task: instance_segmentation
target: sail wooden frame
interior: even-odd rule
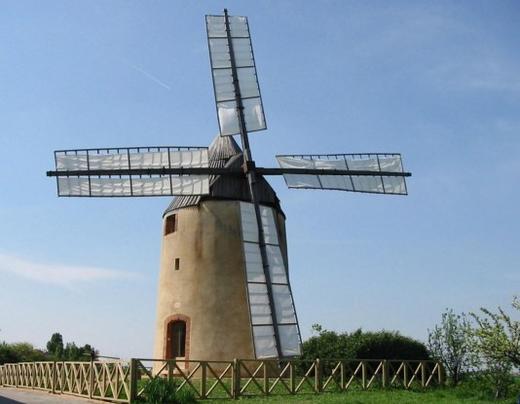
[[[405,178],[410,174],[404,172],[401,155],[397,153],[361,153],[359,154],[331,154],[309,155],[277,155],[276,158],[281,168],[290,170],[294,173],[283,173],[288,188],[309,189],[336,190],[355,192],[403,195],[407,195],[407,190]],[[313,169],[313,174],[307,173]],[[343,172],[347,174],[339,174]]]
[[[55,169],[54,173],[57,178],[58,195],[65,197],[131,197],[154,196],[196,195],[207,195],[209,191],[209,174],[199,174],[177,175],[170,173],[161,174],[161,170],[173,169],[208,168],[208,149],[204,147],[179,147],[168,146],[160,147],[109,148],[89,149],[61,150],[55,152]],[[147,169],[151,174],[146,175]]]

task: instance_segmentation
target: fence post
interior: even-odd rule
[[[232,373],[232,396],[234,399],[238,399],[240,395],[240,362],[236,357],[233,362]]]
[[[342,361],[341,360],[340,367],[340,389],[341,391],[345,390],[346,386],[344,366],[344,362]]]
[[[289,361],[290,381],[290,388],[291,394],[295,394],[295,380],[294,367],[294,363],[291,361]]]
[[[365,361],[361,361],[362,379],[362,388],[364,391],[367,387],[367,370],[366,363]]]
[[[93,361],[92,358],[90,362],[89,373],[89,398],[92,398],[93,394],[94,380],[94,374]],[[114,394],[116,394],[115,391]]]
[[[61,361],[60,377],[60,381],[61,393],[63,393],[63,390],[66,389],[66,373],[65,362],[63,361]]]
[[[130,392],[129,402],[132,403],[136,401],[137,397],[137,366],[138,360],[134,358],[133,357],[130,361],[130,379],[129,394]]]
[[[264,359],[262,362],[263,366],[263,389],[264,395],[269,395],[269,376],[268,372],[267,363]]]
[[[200,392],[202,399],[206,398],[206,387],[207,367],[207,362],[203,361],[202,363],[201,361],[201,373],[200,388]]]
[[[52,370],[52,375],[51,379],[52,387],[52,394],[55,394],[56,392],[56,361],[53,361]]]
[[[167,360],[167,364],[168,376],[167,375],[168,381],[172,381],[174,376],[174,370],[176,362],[171,360]],[[172,362],[174,366],[172,368]]]
[[[403,361],[403,378],[405,390],[409,388],[408,379],[408,365],[407,361]]]
[[[438,381],[439,385],[443,385],[444,383],[444,376],[445,374],[443,364],[439,361],[438,363],[437,361],[438,369]]]
[[[320,393],[322,389],[322,374],[321,363],[319,358],[318,357],[315,361],[315,391],[316,393]]]
[[[117,399],[118,399],[120,395],[118,392],[119,392],[120,378],[120,363],[119,363],[112,365],[114,366],[114,370],[113,371],[115,375],[115,379],[114,381],[115,387],[114,398]],[[102,367],[104,366],[102,365],[101,365]]]
[[[421,364],[421,387],[424,388],[426,387],[427,374],[426,373],[426,363],[425,361],[421,361],[420,366]]]
[[[382,361],[382,387],[384,388],[388,387],[388,379],[389,371],[388,366],[388,362],[386,359]]]

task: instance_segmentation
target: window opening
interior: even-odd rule
[[[174,268],[175,270],[179,270],[180,268],[180,260],[179,258],[175,258]]]
[[[164,234],[165,235],[167,235],[176,231],[177,229],[177,221],[176,214],[169,215],[166,219]]]

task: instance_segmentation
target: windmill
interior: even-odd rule
[[[210,147],[163,147],[159,146],[62,150],[54,151],[55,170],[47,172],[47,176],[56,177],[58,197],[121,197],[176,196],[163,215],[163,235],[154,358],[177,358],[207,360],[228,360],[234,358],[285,358],[300,355],[301,338],[289,280],[284,214],[275,193],[264,177],[274,175],[283,176],[289,188],[330,190],[407,195],[405,177],[412,175],[404,171],[400,155],[392,153],[305,155],[276,155],[279,167],[266,168],[255,165],[249,142],[249,133],[266,129],[265,120],[247,17],[231,16],[224,9],[224,15],[206,15],[206,26],[219,132]],[[234,141],[234,136],[240,136],[241,147]]]

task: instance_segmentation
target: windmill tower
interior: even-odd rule
[[[229,360],[235,358],[282,358],[300,355],[301,339],[289,279],[284,214],[275,193],[264,178],[269,175],[283,175],[288,188],[334,190],[401,195],[407,194],[405,179],[410,173],[404,171],[400,154],[276,155],[280,168],[256,167],[249,145],[249,133],[266,129],[247,17],[229,16],[225,9],[224,15],[206,16],[210,60],[220,133],[209,147],[168,147],[154,146],[127,148],[59,150],[55,152],[55,169],[46,174],[57,178],[58,195],[66,197],[114,197],[177,196],[163,215],[163,232],[154,355],[158,359],[178,358],[204,360]],[[241,149],[233,138],[240,135]]]

